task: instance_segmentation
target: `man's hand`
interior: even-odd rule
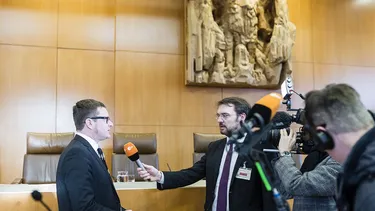
[[[280,130],[280,134],[279,151],[282,152],[290,152],[296,141],[296,134],[291,128],[288,136],[287,131],[286,129],[282,129]]]
[[[137,169],[139,176],[145,180],[147,180],[159,182],[161,179],[161,173],[154,167],[150,165],[143,164],[146,171],[142,170],[142,168],[137,168]]]

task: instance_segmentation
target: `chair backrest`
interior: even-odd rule
[[[207,152],[208,146],[211,142],[225,138],[225,136],[221,134],[213,134],[197,133],[193,133],[194,147],[193,159],[193,163],[195,163],[200,160],[203,155]]]
[[[59,159],[60,155],[64,149],[70,142],[73,139],[74,133],[27,133],[27,152],[24,156],[23,170],[23,174],[22,183],[33,184],[56,183],[56,172]]]
[[[113,143],[112,166],[112,176],[116,177],[118,171],[128,171],[129,174],[135,175],[135,181],[144,181],[138,174],[136,170],[137,168],[136,164],[127,157],[124,152],[123,147],[126,143],[131,142],[137,147],[140,156],[140,160],[144,163],[153,166],[158,169],[159,167],[159,163],[157,151],[157,139],[155,133],[114,133],[113,138]]]

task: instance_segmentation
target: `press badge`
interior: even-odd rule
[[[246,160],[243,165],[243,167],[240,167],[237,173],[236,178],[246,180],[250,180],[251,176],[251,173],[252,169],[250,168],[246,168]]]

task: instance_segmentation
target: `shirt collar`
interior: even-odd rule
[[[233,147],[236,147],[236,143],[243,143],[245,140],[247,133],[245,133],[245,134],[242,138],[238,139],[234,144],[233,142]],[[227,141],[226,146],[228,146],[229,138],[230,137],[227,137]]]
[[[92,147],[94,150],[98,155],[99,156],[97,149],[99,148],[99,144],[90,137],[82,133],[76,131],[75,134],[80,136],[84,138]]]
[[[246,137],[247,133],[245,133],[243,137],[240,139],[238,139],[234,144],[233,142],[233,146],[235,146],[235,143],[243,143]],[[226,143],[228,144],[229,140],[229,137],[227,137],[227,139]]]

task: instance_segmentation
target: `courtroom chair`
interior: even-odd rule
[[[193,159],[193,163],[195,163],[200,160],[203,155],[207,152],[208,146],[211,142],[225,138],[227,136],[225,136],[221,134],[217,134],[199,133],[193,133],[194,147]]]
[[[131,161],[126,155],[123,147],[126,143],[131,142],[135,145],[138,150],[140,157],[141,162],[146,164],[151,165],[158,169],[159,167],[159,163],[157,151],[157,139],[155,133],[114,133],[113,138],[112,168],[112,177],[115,178],[117,177],[117,171],[128,171],[129,174],[135,175],[135,181],[145,181],[138,175],[137,168],[135,162]]]
[[[33,133],[29,132],[27,135],[27,152],[24,156],[23,169],[23,177],[12,182],[13,183],[35,184],[56,183],[56,175],[57,167],[60,155],[73,138],[74,133]]]

